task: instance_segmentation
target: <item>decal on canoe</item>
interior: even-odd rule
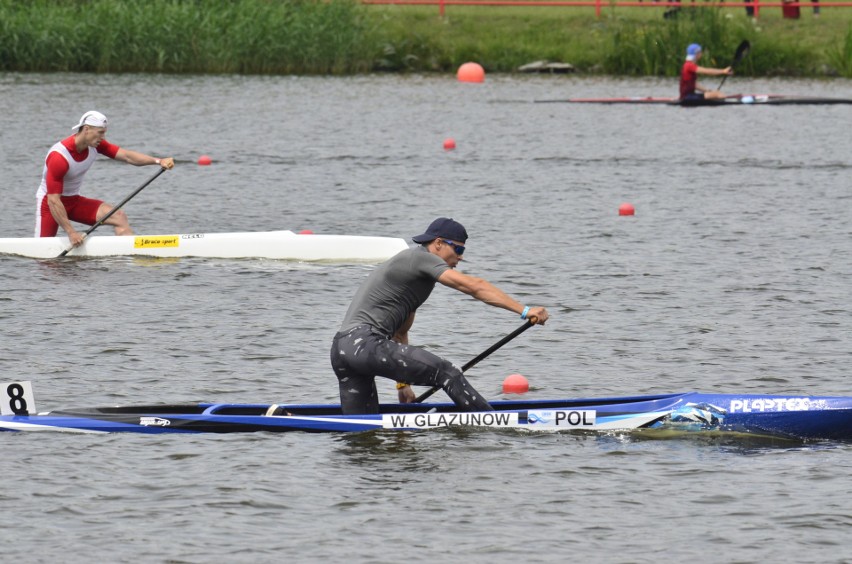
[[[163,236],[136,236],[134,239],[134,248],[154,248],[175,247],[179,247],[179,236],[175,235],[165,235]]]
[[[513,412],[464,412],[460,413],[433,413],[411,414],[387,414],[382,416],[382,428],[412,428],[419,429],[452,426],[456,425],[467,426],[497,427],[504,428],[518,425],[518,412]]]
[[[670,417],[670,422],[679,426],[697,426],[707,428],[718,427],[724,423],[727,412],[721,407],[705,402],[695,403],[691,402],[674,410]]]
[[[790,412],[807,411],[821,406],[813,405],[811,399],[806,397],[776,397],[770,398],[761,398],[733,399],[730,402],[730,409],[731,413],[771,412]]]
[[[527,413],[527,422],[529,426],[544,429],[571,429],[594,428],[596,421],[596,410],[529,410]]]
[[[161,427],[170,426],[171,423],[170,420],[163,418],[151,416],[142,416],[140,418],[139,425],[144,426],[163,426]]]

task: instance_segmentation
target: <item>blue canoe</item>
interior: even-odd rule
[[[0,415],[0,431],[57,431],[87,433],[131,432],[136,433],[210,433],[303,431],[308,432],[359,432],[375,430],[418,430],[452,426],[545,431],[621,432],[642,429],[731,432],[786,438],[852,441],[852,397],[809,396],[805,395],[715,394],[689,392],[672,394],[582,399],[493,401],[494,412],[460,412],[450,403],[383,404],[378,415],[342,415],[339,405],[235,404],[217,403],[129,406],[67,409],[41,413]]]

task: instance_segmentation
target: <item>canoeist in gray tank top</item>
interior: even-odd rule
[[[485,280],[453,270],[462,259],[468,234],[461,224],[449,218],[439,218],[432,222],[426,232],[413,238],[419,246],[401,252],[378,267],[359,288],[333,341],[331,352],[331,364],[338,378],[342,410],[344,414],[378,413],[379,407],[375,375],[396,380],[400,403],[410,403],[416,398],[409,384],[441,387],[460,409],[467,411],[483,411],[492,409],[488,401],[471,386],[458,367],[428,351],[409,345],[408,332],[413,323],[416,310],[428,298],[437,282],[465,293],[483,302],[514,312],[539,324],[545,324],[549,314],[544,307],[526,307]]]

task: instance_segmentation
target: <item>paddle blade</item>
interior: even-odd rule
[[[732,69],[736,67],[748,53],[750,49],[750,42],[747,40],[743,40],[739,45],[736,51],[732,62],[730,66]],[[725,75],[722,80],[717,90],[721,90],[726,80],[728,75]]]
[[[737,49],[731,66],[733,67],[739,64],[748,53],[750,49],[750,42],[747,40],[743,40],[740,44]]]

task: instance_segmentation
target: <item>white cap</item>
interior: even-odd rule
[[[107,120],[106,116],[99,112],[95,111],[88,111],[80,119],[78,124],[71,128],[73,131],[77,131],[85,125],[88,125],[96,127],[107,127]]]

